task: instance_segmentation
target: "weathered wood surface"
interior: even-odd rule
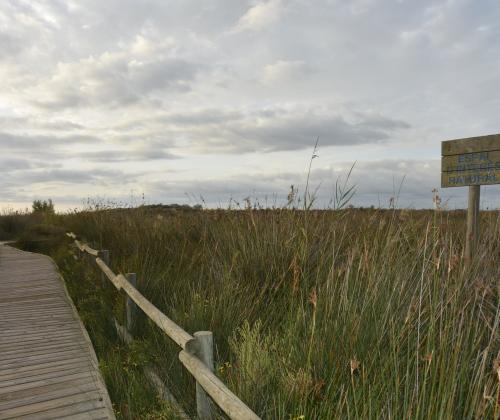
[[[442,156],[442,187],[457,187],[471,185],[491,185],[500,183],[500,150],[488,151],[446,156]]]
[[[465,258],[467,263],[471,262],[476,249],[480,233],[480,185],[469,186],[467,222]]]
[[[441,188],[480,185],[491,185],[500,183],[500,134],[445,141],[442,143],[442,161]]]
[[[500,150],[500,134],[489,135],[444,141],[442,143],[442,156],[455,155],[469,153],[482,152],[489,151]]]
[[[52,261],[46,256],[24,252],[0,244],[0,419],[46,419],[63,418],[88,419],[115,419],[108,394],[98,368],[98,363],[90,340],[67,293],[65,286]]]

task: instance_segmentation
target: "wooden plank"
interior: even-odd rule
[[[16,352],[12,350],[3,354],[3,362],[7,363],[14,360],[25,359],[29,357],[35,357],[47,355],[58,354],[80,350],[86,346],[86,342],[79,342],[75,343],[68,343],[64,345],[41,348],[33,348],[35,349],[26,348],[21,351]]]
[[[53,358],[45,358],[44,360],[36,359],[15,363],[10,366],[5,366],[0,362],[0,375],[4,373],[9,373],[17,369],[27,368],[31,368],[39,366],[47,363],[56,362],[77,361],[86,360],[82,358],[80,353],[75,358],[75,355],[66,353],[67,354],[59,355]]]
[[[22,377],[27,374],[34,374],[38,371],[42,369],[49,369],[53,368],[58,369],[61,371],[65,371],[69,365],[74,365],[83,363],[91,367],[92,363],[93,362],[79,358],[70,358],[65,360],[59,360],[46,362],[38,364],[34,364],[8,369],[4,369],[0,371],[0,381],[4,379],[8,380],[14,377]]]
[[[88,361],[82,359],[69,363],[64,364],[62,363],[53,364],[49,366],[45,365],[38,365],[33,368],[29,370],[19,371],[13,372],[15,373],[5,374],[0,376],[0,381],[7,381],[15,379],[20,380],[25,378],[38,377],[36,376],[56,372],[65,372],[70,371],[74,369],[85,368],[90,369],[92,364]]]
[[[28,297],[25,299],[17,299],[15,303],[9,302],[0,303],[0,308],[12,308],[15,304],[21,303],[30,309],[34,308],[37,306],[42,308],[49,307],[52,305],[61,306],[61,300],[60,302],[61,296],[56,294],[56,296],[52,296],[48,298],[45,298],[41,296],[35,298],[33,297]]]
[[[489,151],[446,156],[442,156],[442,177],[441,181],[442,187],[458,187],[472,185],[491,185],[500,183],[500,150]]]
[[[45,335],[48,338],[52,336],[57,336],[58,332],[62,333],[67,332],[73,332],[78,331],[75,326],[76,325],[68,324],[66,325],[60,325],[56,328],[53,326],[45,328],[36,328],[30,329],[25,327],[17,329],[2,332],[2,335],[5,339],[6,342],[8,338],[17,339],[28,336],[33,337]],[[3,343],[3,340],[0,342]]]
[[[53,329],[41,331],[37,330],[36,332],[24,329],[17,331],[15,331],[11,334],[6,334],[0,342],[1,343],[0,347],[5,344],[10,344],[13,342],[23,343],[26,340],[45,339],[49,341],[54,338],[58,337],[67,336],[74,334],[77,336],[79,331],[75,326],[69,325],[67,327],[58,329]]]
[[[57,418],[62,415],[69,415],[73,413],[77,413],[94,410],[103,406],[102,401],[97,393],[81,393],[73,395],[41,402],[5,410],[0,413],[0,420],[23,416],[24,420],[29,414],[35,419],[52,419]]]
[[[0,306],[8,306],[8,304],[17,303],[21,303],[26,301],[30,301],[30,302],[34,300],[34,296],[14,296],[11,298],[4,298],[0,299]],[[36,297],[37,301],[39,298],[42,302],[45,299],[52,299],[60,297],[61,296],[57,293],[45,293],[47,294],[42,294]],[[1,304],[5,304],[6,305],[1,305]]]
[[[3,355],[7,355],[11,352],[15,351],[19,352],[30,351],[36,351],[44,349],[62,347],[73,344],[86,345],[85,341],[81,340],[77,335],[75,335],[68,338],[58,336],[57,339],[52,340],[48,341],[44,340],[23,342],[21,347],[17,342],[12,343],[9,345],[4,345],[0,346],[0,350]]]
[[[69,386],[73,386],[74,387],[81,383],[93,382],[95,377],[93,372],[87,370],[87,371],[70,374],[64,374],[53,376],[50,378],[35,380],[28,382],[24,381],[20,383],[3,387],[0,387],[0,402],[13,399],[18,399],[20,395],[22,395],[21,391],[25,391],[25,395],[32,395],[35,393],[43,393],[50,389]]]
[[[43,316],[62,313],[70,315],[71,311],[67,308],[60,304],[57,305],[47,306],[41,307],[43,308],[38,307],[38,309],[35,307],[31,308],[27,307],[22,310],[17,310],[17,305],[12,305],[12,307],[5,315],[2,319],[7,319],[7,317],[17,318],[30,317]]]
[[[64,417],[114,419],[111,403],[98,368],[98,363],[89,338],[82,324],[53,262],[48,257],[24,252],[7,247],[0,246],[0,419],[17,417],[37,419],[50,419]]]
[[[61,371],[63,374],[63,376],[67,376],[80,373],[84,373],[89,371],[87,364],[82,364],[76,367],[72,367],[63,371],[61,370],[53,370],[48,372],[35,374],[30,374],[30,376],[18,377],[7,380],[4,377],[0,385],[0,389],[8,387],[22,384],[35,382],[44,380],[48,380],[61,377]]]
[[[67,418],[76,418],[80,420],[85,419],[107,419],[107,417],[102,414],[106,410],[101,407],[102,404],[98,398],[78,403],[73,403],[68,406],[64,406],[47,410],[32,415],[22,416],[23,420],[49,420]]]
[[[454,155],[467,153],[471,153],[485,151],[489,151],[500,150],[500,134],[489,135],[444,141],[442,143],[442,156]]]
[[[78,341],[80,338],[76,330],[72,331],[66,332],[61,332],[61,333],[52,337],[43,334],[40,336],[27,336],[15,339],[11,341],[3,341],[0,345],[0,351],[4,350],[2,349],[8,350],[15,346],[15,348],[19,348],[19,346],[37,346],[43,343],[54,343],[68,341]]]
[[[58,353],[62,351],[72,350],[85,349],[87,342],[80,340],[76,340],[74,341],[70,341],[55,343],[57,344],[45,343],[44,345],[34,346],[26,346],[20,347],[17,351],[11,348],[7,350],[2,351],[2,360],[6,361],[10,359],[52,353]]]
[[[9,323],[6,324],[0,323],[0,329],[6,332],[6,333],[19,331],[21,329],[31,330],[35,331],[41,328],[45,329],[45,330],[49,329],[58,330],[59,327],[69,326],[74,325],[71,318],[64,317],[61,319],[53,319],[37,321],[30,322],[26,322],[22,321]]]
[[[52,352],[40,355],[26,356],[15,359],[7,359],[1,363],[2,368],[10,368],[18,366],[24,366],[30,363],[38,363],[42,362],[62,359],[66,359],[72,357],[78,357],[85,358],[85,354],[80,348],[75,350],[65,350],[56,352]]]
[[[103,409],[94,409],[96,410],[86,411],[84,413],[80,413],[72,415],[59,417],[58,418],[66,420],[102,420],[106,418],[105,415],[105,410]]]
[[[78,387],[59,387],[51,390],[47,390],[43,393],[32,394],[28,394],[15,400],[2,403],[0,403],[0,414],[4,413],[5,411],[53,400],[60,398],[75,396],[79,394],[88,394],[87,398],[92,398],[95,392],[93,383],[89,381],[85,384],[79,384]]]

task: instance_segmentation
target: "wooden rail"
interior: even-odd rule
[[[203,419],[211,419],[216,416],[206,395],[207,393],[230,419],[254,420],[259,419],[257,415],[221,382],[219,378],[213,373],[213,341],[211,332],[198,332],[192,336],[164,314],[143,296],[124,274],[116,274],[109,268],[109,252],[105,250],[96,250],[78,240],[76,235],[70,232],[66,235],[73,239],[75,244],[79,251],[94,257],[97,265],[102,271],[105,277],[109,279],[117,290],[123,290],[127,296],[127,334],[122,333],[127,341],[132,340],[133,311],[131,307],[132,302],[146,314],[166,335],[180,346],[182,350],[179,355],[179,360],[196,380],[196,395],[198,416]],[[126,275],[135,283],[135,276]]]

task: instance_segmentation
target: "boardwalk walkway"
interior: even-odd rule
[[[56,418],[87,419],[114,419],[111,403],[97,365],[97,360],[89,338],[67,293],[64,284],[51,260],[45,256],[21,251],[0,244],[0,419],[52,419]]]

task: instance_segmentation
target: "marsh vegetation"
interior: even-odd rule
[[[21,246],[50,253],[59,266],[95,344],[115,407],[122,418],[170,418],[172,412],[157,400],[141,375],[141,366],[153,362],[179,401],[192,413],[194,394],[193,380],[177,362],[178,348],[144,319],[138,324],[136,343],[129,349],[119,343],[110,320],[112,315],[123,322],[124,300],[88,262],[76,261],[62,231],[71,230],[97,249],[109,249],[114,272],[137,272],[139,290],[161,310],[188,331],[213,330],[216,346],[216,370],[221,379],[260,416],[271,419],[398,418],[498,418],[500,414],[500,281],[500,212],[482,212],[482,237],[473,261],[467,267],[463,260],[465,212],[457,211],[350,209],[323,211],[297,208],[224,210],[198,210],[150,208],[146,206],[127,210],[98,208],[64,215],[50,215],[51,237],[59,235],[60,241],[30,242],[25,233]]]

